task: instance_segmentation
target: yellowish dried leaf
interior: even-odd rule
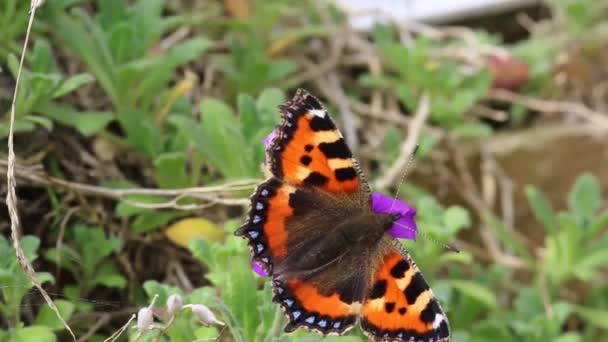
[[[225,232],[211,221],[203,218],[186,218],[181,220],[180,220],[169,226],[165,233],[168,239],[169,239],[176,244],[183,247],[187,247],[191,239],[195,237],[198,237],[205,240],[215,242],[223,242],[225,238]]]

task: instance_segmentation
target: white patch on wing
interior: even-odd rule
[[[327,114],[325,110],[313,109],[314,110],[310,110],[310,113],[315,116],[323,118],[326,117]]]
[[[432,325],[434,329],[437,329],[441,323],[441,322],[445,320],[445,318],[442,314],[436,313],[434,320]]]

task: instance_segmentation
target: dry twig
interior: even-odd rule
[[[7,192],[6,203],[8,208],[11,224],[11,236],[17,259],[20,266],[29,279],[42,295],[48,305],[53,311],[71,335],[75,342],[76,338],[71,328],[66,322],[48,294],[43,288],[36,275],[34,268],[27,259],[20,244],[20,223],[17,205],[15,167],[15,158],[13,138],[14,133],[15,109],[21,75],[26,51],[32,26],[37,8],[42,5],[43,0],[32,0],[31,3],[29,19],[25,38],[17,74],[15,88],[11,105],[9,130],[8,139],[8,160],[6,169],[7,187]]]
[[[407,139],[401,144],[401,152],[397,159],[384,174],[383,177],[379,178],[374,184],[374,188],[379,189],[385,188],[394,183],[405,168],[410,157],[415,150],[420,133],[430,113],[430,100],[428,94],[424,94],[419,101],[419,105],[414,117],[409,126]]]

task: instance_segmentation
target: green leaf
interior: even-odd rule
[[[81,87],[86,84],[93,82],[94,80],[93,76],[87,73],[82,73],[73,76],[61,83],[61,85],[53,91],[52,98],[57,98],[69,93]]]
[[[63,324],[59,319],[53,310],[52,311],[48,305],[49,304],[45,304],[38,313],[35,320],[34,324],[48,327],[54,331],[62,330],[65,328]],[[54,303],[63,317],[67,322],[75,311],[75,305],[69,301],[65,300],[54,300]]]
[[[465,123],[457,126],[453,129],[453,133],[461,137],[472,138],[488,137],[492,135],[492,131],[491,127],[485,124],[481,123]]]
[[[544,195],[535,187],[531,185],[525,186],[525,193],[527,197],[529,203],[532,208],[535,217],[544,227],[549,234],[553,234],[556,230],[555,214],[551,205]]]
[[[590,219],[599,209],[602,202],[600,190],[600,185],[596,177],[591,174],[585,174],[580,177],[577,180],[568,196],[568,205],[573,210],[583,219]]]
[[[583,341],[581,336],[577,333],[573,332],[569,332],[564,334],[563,334],[553,340],[553,342],[581,342]]]
[[[44,127],[47,131],[52,131],[53,127],[53,125],[52,121],[47,118],[41,116],[31,115],[25,115],[24,117],[23,115],[23,119],[40,125]]]
[[[448,285],[454,288],[459,291],[464,295],[471,298],[475,299],[489,308],[495,308],[497,305],[497,299],[495,294],[491,290],[480,284],[472,281],[462,280],[457,280],[444,280],[443,283]]]
[[[159,187],[172,189],[179,188],[183,188],[188,186],[188,177],[187,172],[186,157],[183,152],[170,152],[161,154],[155,159],[154,164],[156,168],[155,173],[155,178]]]
[[[27,341],[46,342],[56,342],[57,340],[56,336],[50,328],[45,326],[28,326],[30,327],[20,328],[15,330],[11,335],[8,342],[23,342]]]
[[[74,128],[85,136],[90,136],[103,130],[107,124],[113,120],[114,116],[113,114],[108,112],[86,111],[80,112],[71,106],[69,105],[59,105],[48,102],[47,103],[41,104],[39,109],[40,113],[63,125]]]
[[[592,277],[594,277],[596,269],[608,265],[608,249],[598,249],[594,251],[586,254],[576,263],[576,264],[572,269],[575,274],[581,279],[587,281],[591,280]]]
[[[107,287],[123,289],[126,286],[127,282],[126,278],[121,275],[115,265],[109,263],[105,263],[96,269],[95,275],[92,281],[95,284],[99,284]]]
[[[468,211],[462,207],[456,206],[451,206],[445,211],[443,219],[444,225],[448,230],[451,234],[455,233],[461,229],[461,228],[470,226],[471,222],[470,216]]]
[[[579,315],[583,317],[585,321],[599,328],[604,329],[608,329],[608,310],[593,308],[582,306],[574,306],[574,311]]]
[[[146,212],[139,214],[132,224],[132,229],[137,233],[142,233],[147,232],[160,227],[164,226],[173,219],[187,214],[187,212],[161,211],[150,211]]]

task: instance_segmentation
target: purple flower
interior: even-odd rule
[[[270,146],[272,142],[277,135],[276,130],[272,130],[270,134],[263,139],[262,141],[264,144],[266,149],[268,149]]]
[[[252,268],[259,276],[263,277],[267,277],[268,275],[268,274],[262,266],[257,262],[252,262]]]
[[[387,233],[396,238],[410,239],[414,240],[416,239],[417,227],[415,220],[416,210],[405,202],[385,195],[384,194],[375,192],[371,194],[372,202],[372,208],[374,212],[380,213],[399,214],[400,217],[387,232]]]
[[[381,193],[376,192],[371,194],[372,210],[377,213],[398,214],[400,218],[385,232],[396,238],[409,239],[416,240],[417,226],[415,221],[416,209],[405,202],[395,198],[387,196]],[[267,273],[258,262],[252,262],[252,269],[259,275],[263,277],[269,276]],[[274,129],[263,141],[267,149],[277,135]]]

